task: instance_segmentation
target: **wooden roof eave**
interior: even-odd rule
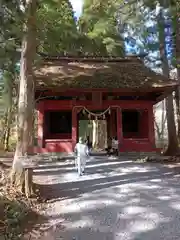
[[[172,94],[172,92],[176,90],[178,86],[178,84],[176,84],[176,85],[169,87],[165,89],[164,90],[160,95],[160,96],[157,97],[154,103],[154,104],[158,104],[157,103],[162,101],[166,98],[171,94]]]
[[[127,92],[136,93],[136,94],[144,92],[149,93],[153,92],[155,93],[159,93],[164,92],[168,90],[171,91],[175,91],[171,89],[173,89],[177,87],[177,84],[171,84],[167,85],[159,87],[139,88],[101,88],[74,88],[66,87],[68,88],[63,87],[53,86],[39,86],[35,87],[36,91],[47,91],[51,90],[54,92],[61,93],[59,92],[70,91],[77,92],[77,93],[81,91],[82,92],[92,92],[90,91],[98,92],[109,93],[107,92],[116,93],[125,93]]]

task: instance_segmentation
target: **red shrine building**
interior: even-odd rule
[[[35,152],[59,152],[72,153],[79,136],[79,121],[82,119],[104,119],[107,123],[107,138],[116,136],[119,142],[119,152],[149,152],[156,151],[153,106],[174,91],[177,86],[177,83],[168,79],[161,75],[156,73],[145,66],[141,60],[135,57],[119,58],[92,58],[88,57],[84,58],[56,57],[45,57],[37,64],[34,72],[36,80],[36,90],[35,94],[36,100],[36,108],[38,112],[38,142],[35,148]]]

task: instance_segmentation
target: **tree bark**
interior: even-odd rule
[[[93,141],[92,145],[93,143],[93,148],[96,148],[97,146],[98,138],[97,134],[98,128],[98,120],[93,120]]]
[[[3,136],[3,140],[4,150],[7,151],[9,146],[9,138],[11,125],[12,119],[13,101],[13,84],[15,76],[14,75],[14,69],[13,69],[15,63],[12,61],[14,63],[9,64],[8,69],[8,71],[6,70],[3,71],[4,88],[3,95],[4,103],[6,107],[5,119],[4,124],[3,131],[4,129]],[[13,67],[12,66],[13,64]]]
[[[24,35],[22,41],[21,59],[20,74],[19,100],[18,103],[18,136],[15,154],[12,168],[11,179],[12,184],[15,184],[19,191],[24,191],[25,172],[23,166],[23,161],[28,153],[29,147],[31,141],[32,127],[33,122],[34,90],[33,67],[33,62],[35,57],[36,43],[36,16],[37,0],[26,0],[25,2],[24,19],[25,17],[24,24]]]
[[[176,110],[177,124],[177,133],[178,141],[180,144],[180,91],[179,87],[178,87],[175,92],[175,100]]]
[[[8,111],[6,111],[4,116],[3,127],[4,131],[3,129],[2,139],[2,143],[4,147],[6,133],[7,124],[8,118]]]
[[[166,103],[163,99],[162,105],[162,109],[161,124],[161,133],[162,137],[161,135],[163,142],[164,145],[164,140],[165,128],[167,117],[165,113],[166,109],[165,103]]]
[[[4,150],[7,151],[9,150],[9,140],[11,127],[12,117],[12,106],[8,108],[7,112],[7,116],[5,128],[4,135]]]
[[[177,74],[177,79],[179,84],[180,85],[180,15],[179,17],[180,9],[180,1],[176,1],[176,21],[175,38],[175,51]],[[178,89],[177,88],[175,97],[176,103],[176,109],[177,119],[178,131],[177,131],[179,143],[180,143],[180,86],[179,85]]]
[[[168,146],[165,152],[165,155],[174,155],[178,153],[179,152],[178,141],[176,131],[175,118],[174,113],[173,98],[172,94],[167,97],[166,102],[167,121],[168,141]],[[162,66],[163,74],[167,77],[169,78],[169,66],[167,56],[165,40],[165,25],[163,13],[163,8],[161,7],[158,15],[159,33],[160,51],[160,55],[162,62]],[[162,6],[165,7],[167,6]]]

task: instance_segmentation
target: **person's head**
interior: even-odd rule
[[[83,143],[83,138],[81,136],[79,139],[79,143]]]

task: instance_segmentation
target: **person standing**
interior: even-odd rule
[[[86,146],[87,144],[89,155],[92,149],[92,142],[90,141],[90,137],[88,136],[87,135]]]
[[[86,164],[86,160],[88,156],[88,151],[89,153],[87,145],[85,144],[82,137],[80,137],[78,142],[75,147],[76,161],[76,165],[78,172],[79,176],[80,176],[84,173]]]
[[[114,137],[112,140],[112,146],[113,152],[117,157],[118,155],[118,142],[117,137]]]
[[[106,149],[108,157],[109,156],[111,155],[112,147],[112,140],[110,136],[107,141],[107,148]]]

